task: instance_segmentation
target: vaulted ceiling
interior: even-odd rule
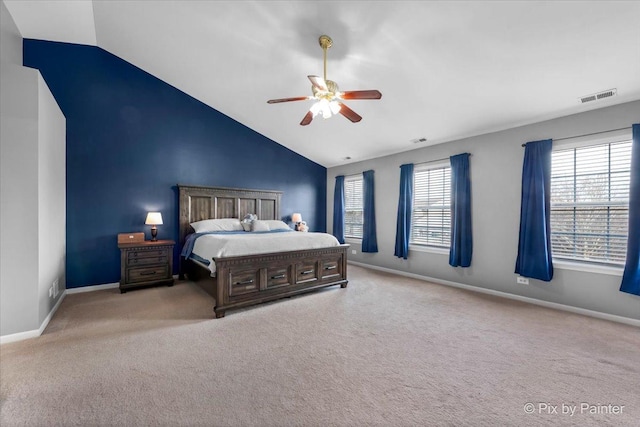
[[[431,1],[301,1],[37,0],[4,0],[23,37],[100,46],[271,139],[326,167],[352,162],[640,99],[640,1],[589,1],[495,1],[443,2]],[[357,100],[344,102],[364,118],[355,124],[338,115],[329,119],[316,118],[308,127],[298,125],[313,101],[266,104],[267,99],[312,95],[308,75],[323,75],[323,59],[318,37],[327,33],[334,41],[328,52],[327,78],[337,82],[342,90],[380,89],[382,100]],[[618,95],[582,105],[581,96],[616,88]],[[411,142],[424,137],[427,142]]]

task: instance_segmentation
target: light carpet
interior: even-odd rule
[[[117,289],[67,295],[42,337],[0,345],[0,426],[133,426],[535,426],[539,425],[640,426],[640,329],[629,326],[357,267],[349,266],[349,288],[334,288],[227,313],[224,319],[213,319],[213,299],[191,282],[179,282],[174,286],[143,289],[120,294]]]

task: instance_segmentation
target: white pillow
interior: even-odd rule
[[[269,226],[269,230],[279,230],[284,229],[291,230],[291,229],[287,224],[280,220],[262,220]]]
[[[225,218],[221,219],[211,219],[199,221],[190,224],[196,233],[210,232],[217,231],[243,231],[242,224],[238,218]]]
[[[252,232],[259,231],[269,231],[270,229],[268,223],[265,221],[259,220],[255,220],[251,222],[251,230]]]

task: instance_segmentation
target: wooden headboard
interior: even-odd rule
[[[282,192],[278,191],[199,186],[185,185],[178,184],[179,194],[179,230],[180,248],[184,243],[186,236],[193,231],[191,223],[205,219],[234,218],[242,219],[246,214],[255,213],[259,219],[280,219],[280,205]]]

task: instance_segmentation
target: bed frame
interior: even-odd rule
[[[347,249],[349,245],[344,244],[339,246],[309,250],[217,258],[212,259],[216,264],[216,277],[211,277],[210,271],[199,264],[180,257],[179,277],[183,279],[187,277],[198,284],[215,299],[214,313],[216,318],[224,317],[226,310],[243,307],[292,296],[328,286],[339,285],[343,288],[347,288]],[[259,219],[280,219],[280,204],[282,192],[276,191],[196,186],[178,184],[179,194],[179,235],[180,249],[184,244],[186,236],[194,231],[189,223],[206,219],[229,218],[242,218],[249,213],[256,213]]]

